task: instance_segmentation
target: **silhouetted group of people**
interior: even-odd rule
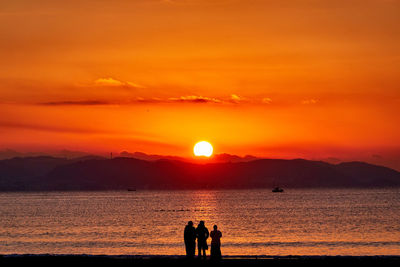
[[[196,241],[197,238],[198,257],[201,258],[202,257],[206,258],[206,250],[208,250],[207,239],[211,236],[211,259],[215,259],[217,260],[221,258],[221,243],[220,238],[222,237],[222,233],[217,229],[217,225],[213,226],[214,230],[210,233],[206,227],[204,221],[200,221],[196,229],[193,225],[193,221],[189,221],[185,228],[184,233],[184,238],[186,250],[186,256],[189,258],[194,258],[195,255]]]

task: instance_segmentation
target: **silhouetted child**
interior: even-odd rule
[[[192,221],[189,221],[184,230],[184,239],[186,251],[186,256],[189,258],[194,258],[195,252],[196,242],[195,244],[196,238],[196,230],[194,226]]]
[[[205,226],[204,221],[200,221],[200,222],[197,228],[196,227],[196,231],[198,242],[198,255],[200,259],[201,257],[201,251],[203,251],[203,257],[206,258],[206,251],[204,250],[208,250],[207,239],[209,236],[209,232],[207,228]]]
[[[212,232],[211,230],[210,237],[212,238],[211,245],[211,258],[217,260],[221,259],[221,245],[220,238],[222,237],[222,233],[218,230],[217,229],[217,225],[215,225],[213,226],[214,230]]]

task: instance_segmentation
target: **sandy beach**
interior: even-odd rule
[[[20,264],[27,265],[50,265],[65,264],[69,266],[86,265],[129,266],[212,266],[306,266],[338,266],[342,264],[356,264],[357,266],[369,264],[383,266],[399,266],[400,262],[400,256],[225,256],[219,261],[213,261],[209,259],[203,260],[195,259],[189,260],[182,256],[175,256],[171,255],[163,256],[154,256],[150,255],[146,256],[124,255],[115,256],[101,255],[26,255],[0,255],[0,264],[3,266]]]

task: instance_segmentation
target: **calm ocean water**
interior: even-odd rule
[[[400,255],[400,189],[352,189],[342,190],[288,190],[283,193],[273,193],[269,190],[175,191],[93,192],[0,193],[0,254],[87,254],[181,255],[185,253],[183,241],[183,230],[188,220],[193,220],[196,224],[203,219],[210,230],[214,224],[218,225],[223,234],[222,243],[222,254],[227,255]]]

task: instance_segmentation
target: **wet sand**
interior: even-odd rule
[[[0,266],[14,265],[19,264],[26,266],[32,266],[37,265],[41,266],[45,265],[58,266],[56,265],[73,266],[81,265],[84,266],[156,266],[194,266],[339,266],[345,264],[352,264],[359,266],[370,264],[376,266],[400,266],[400,256],[225,256],[219,261],[210,260],[209,258],[200,260],[198,259],[189,260],[182,256],[127,256],[129,255],[113,256],[73,255],[0,255]]]

